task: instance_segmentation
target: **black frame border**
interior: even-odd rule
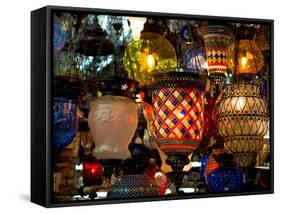
[[[232,196],[255,195],[267,194],[274,193],[274,20],[270,19],[241,18],[237,17],[227,17],[203,15],[194,15],[174,13],[152,12],[140,11],[117,10],[94,8],[58,6],[53,6],[49,5],[38,10],[46,9],[46,77],[46,137],[46,176],[47,176],[45,185],[46,191],[46,201],[44,205],[47,207],[63,207],[87,205],[112,204],[140,202],[148,202],[166,200],[176,200],[202,198],[225,197]],[[270,88],[269,92],[270,96],[270,149],[271,161],[270,165],[271,183],[271,190],[246,192],[230,193],[193,194],[182,196],[170,196],[152,197],[132,199],[126,199],[110,200],[106,199],[93,201],[80,201],[60,202],[52,203],[52,182],[53,180],[51,170],[52,169],[51,164],[51,140],[52,132],[51,134],[52,127],[51,121],[52,99],[52,74],[53,62],[52,31],[52,16],[53,12],[74,12],[93,13],[97,14],[126,16],[130,15],[135,16],[141,16],[160,17],[180,19],[188,19],[204,21],[240,22],[244,23],[261,24],[270,24],[270,54],[271,59],[270,68]],[[39,172],[31,172],[31,174],[37,173]],[[31,130],[31,132],[35,132],[35,130]],[[38,173],[37,176],[41,176]]]

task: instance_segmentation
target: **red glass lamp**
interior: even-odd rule
[[[93,157],[92,157],[85,160],[83,162],[83,168],[82,172],[83,178],[83,182],[85,186],[96,185],[101,185],[101,184],[103,180],[103,176],[104,170],[101,164]]]

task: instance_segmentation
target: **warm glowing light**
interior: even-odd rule
[[[242,69],[245,69],[246,67],[247,62],[247,58],[246,57],[242,57],[241,60]]]
[[[138,41],[140,38],[141,32],[143,29],[145,21],[146,23],[146,18],[140,17],[128,17],[129,23],[130,21],[130,26],[132,30],[132,36],[135,41]]]
[[[231,101],[231,102],[232,109],[234,105],[235,107],[235,112],[239,112],[243,111],[244,107],[245,109],[246,102],[246,98],[244,97],[236,97],[235,99],[234,97]]]
[[[228,66],[232,72],[236,71],[239,74],[255,74],[262,69],[263,63],[264,65],[264,60],[263,56],[261,52],[258,48],[254,40],[245,39],[243,40],[239,40],[239,45],[237,46],[235,42],[229,47],[228,52],[229,53]],[[238,65],[236,65],[236,57],[235,53],[238,52]]]
[[[147,61],[148,69],[150,70],[154,68],[155,66],[155,61],[153,55],[149,54],[147,57]]]

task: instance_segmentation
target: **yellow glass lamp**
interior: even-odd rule
[[[172,68],[176,67],[176,53],[171,43],[164,37],[156,33],[146,32],[141,34],[141,38],[137,41],[133,40],[129,43],[125,52],[124,59],[124,67],[128,73],[129,77],[138,81],[141,86],[150,85],[152,80],[151,72],[164,70],[167,68]]]

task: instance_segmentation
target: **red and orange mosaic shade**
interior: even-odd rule
[[[204,109],[203,102],[203,95],[204,97],[203,89],[198,80],[188,77],[183,73],[170,73],[158,76],[158,81],[156,84],[156,88],[153,92],[152,96],[154,109],[153,116],[153,124],[155,132],[157,144],[162,151],[168,155],[186,155],[192,153],[198,146],[202,138],[203,126],[203,113]],[[167,87],[162,87],[166,85]]]

